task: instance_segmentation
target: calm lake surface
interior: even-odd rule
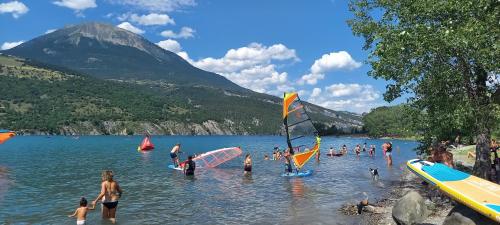
[[[387,168],[381,153],[381,145],[385,140],[329,137],[322,137],[322,153],[320,162],[310,161],[306,167],[314,169],[313,176],[302,178],[284,178],[280,176],[284,169],[282,161],[263,161],[264,154],[271,154],[274,146],[279,145],[282,150],[285,146],[284,136],[153,136],[152,140],[156,147],[153,152],[142,153],[135,151],[143,137],[137,136],[83,136],[78,138],[58,136],[17,136],[0,145],[0,224],[75,224],[75,219],[66,217],[77,208],[80,197],[85,196],[91,202],[100,192],[100,170],[110,169],[114,171],[116,179],[124,190],[118,209],[117,218],[118,224],[360,224],[360,217],[343,216],[338,210],[344,202],[357,202],[363,198],[363,192],[367,193],[372,203],[383,196],[398,180],[406,161],[415,157],[416,142],[393,140],[394,166]],[[180,172],[166,168],[171,162],[168,152],[176,142],[182,143],[182,160],[190,153],[200,153],[224,147],[241,146],[243,155],[214,169],[196,170],[195,179],[186,179]],[[364,143],[377,145],[376,157],[372,158],[365,151],[358,159],[351,151],[354,145]],[[350,149],[349,156],[329,158],[325,155],[330,145],[336,148],[345,143]],[[253,173],[251,177],[243,176],[243,157],[246,152],[253,155]],[[100,209],[89,213],[87,220],[88,224],[110,224],[100,219]],[[368,167],[379,168],[380,181],[372,181]]]

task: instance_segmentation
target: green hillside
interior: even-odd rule
[[[199,124],[211,120],[221,123],[232,123],[231,128],[237,133],[276,133],[279,129],[280,121],[276,119],[280,112],[280,105],[270,104],[262,108],[262,102],[257,99],[225,94],[221,90],[203,87],[164,86],[160,83],[154,85],[146,83],[142,85],[112,81],[106,81],[74,73],[69,74],[35,66],[30,63],[0,55],[0,127],[16,130],[36,130],[52,133],[61,133],[61,127],[66,126],[78,127],[78,123],[89,122],[99,129],[104,121],[125,121],[130,123],[147,121],[153,123],[168,121]],[[129,132],[142,132],[133,127],[128,127]]]
[[[71,25],[33,39],[6,51],[2,51],[0,77],[0,127],[34,133],[78,134],[137,134],[146,131],[157,134],[281,134],[281,98],[254,92],[239,86],[220,75],[201,70],[191,65],[176,54],[163,49],[145,39],[141,36],[109,24],[93,23],[85,23],[77,25]],[[354,127],[361,127],[361,116],[346,112],[339,112],[308,104],[312,119],[326,129],[332,128],[349,131]]]

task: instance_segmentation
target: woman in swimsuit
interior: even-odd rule
[[[245,158],[244,165],[244,174],[251,173],[252,169],[252,162],[251,157],[249,153],[247,153]]]
[[[93,202],[94,206],[99,200],[102,200],[102,217],[105,219],[110,219],[111,222],[114,223],[116,222],[116,213],[118,201],[122,194],[122,190],[116,181],[113,180],[113,172],[109,170],[103,171],[102,176],[101,191],[97,198]]]

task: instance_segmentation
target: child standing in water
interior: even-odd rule
[[[68,217],[76,217],[77,219],[77,225],[85,225],[86,223],[86,217],[87,213],[89,210],[93,210],[95,209],[95,205],[91,208],[87,207],[87,200],[83,197],[82,197],[79,204],[79,208],[76,209],[73,215],[68,215]]]

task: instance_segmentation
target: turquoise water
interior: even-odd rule
[[[315,170],[313,176],[294,179],[281,177],[283,163],[276,161],[264,161],[263,157],[266,153],[270,155],[275,144],[284,147],[284,138],[277,136],[154,136],[152,140],[156,147],[153,152],[142,153],[135,151],[142,138],[138,136],[86,136],[78,138],[55,136],[18,136],[0,145],[0,224],[75,224],[75,219],[66,217],[76,209],[80,197],[86,196],[91,202],[100,192],[100,171],[106,169],[114,170],[116,179],[124,190],[118,209],[117,218],[118,224],[360,224],[360,217],[347,217],[337,211],[344,202],[357,202],[363,198],[362,192],[366,192],[372,201],[378,199],[396,183],[401,173],[405,161],[415,157],[413,150],[417,142],[394,140],[394,167],[387,167],[381,153],[382,140],[326,137],[322,137],[322,154],[320,162],[311,161],[307,166]],[[223,147],[240,146],[243,150],[242,156],[215,169],[197,170],[194,179],[187,179],[178,171],[167,169],[170,159],[168,153],[176,142],[182,143],[182,159],[189,153],[199,153]],[[351,150],[355,144],[366,142],[377,146],[376,158],[370,158],[366,152],[358,158],[351,151],[348,156],[330,158],[325,155],[331,145],[337,147],[345,143]],[[243,156],[246,152],[253,155],[253,173],[251,177],[243,176]],[[100,219],[99,209],[87,215],[88,224],[110,224]],[[368,167],[379,168],[380,181],[372,181]]]

